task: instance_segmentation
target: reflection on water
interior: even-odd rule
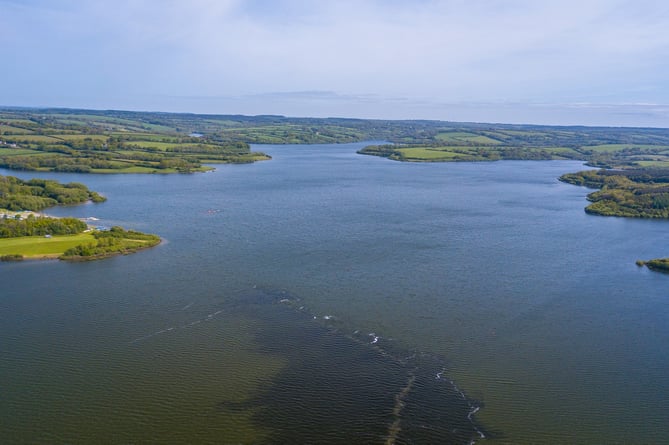
[[[274,160],[257,164],[221,166],[214,173],[172,176],[43,174],[63,181],[81,181],[110,198],[105,204],[52,209],[50,214],[100,218],[100,223],[159,233],[167,242],[158,247],[129,256],[89,263],[30,262],[0,265],[0,420],[0,443],[181,442],[224,443],[468,443],[665,443],[669,441],[666,419],[669,320],[668,277],[635,267],[634,260],[666,256],[666,222],[594,217],[583,212],[587,190],[557,182],[558,175],[582,168],[576,162],[502,162],[478,164],[406,164],[354,154],[359,144],[332,146],[263,146]],[[30,178],[32,173],[2,172]]]

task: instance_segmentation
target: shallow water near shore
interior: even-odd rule
[[[425,164],[407,164],[354,154],[361,144],[333,146],[262,146],[275,159],[250,165],[219,165],[214,173],[186,175],[111,175],[39,174],[1,170],[0,174],[81,182],[110,198],[104,204],[49,209],[48,214],[100,218],[100,223],[160,234],[166,242],[152,250],[92,263],[32,262],[0,265],[0,352],[0,443],[179,442],[224,443],[363,443],[530,443],[669,443],[669,429],[665,417],[668,401],[669,277],[635,266],[635,260],[669,256],[666,238],[669,222],[598,217],[584,214],[586,189],[557,182],[558,175],[584,168],[571,161]]]

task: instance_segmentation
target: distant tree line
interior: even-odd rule
[[[388,144],[367,146],[357,152],[361,154],[373,155],[401,161],[409,158],[413,161],[433,161],[433,158],[406,155],[403,150],[423,149],[433,153],[443,152],[453,154],[450,156],[436,159],[440,161],[463,161],[467,162],[509,160],[550,160],[559,156],[552,150],[548,148],[504,146],[488,145],[483,146],[471,143],[465,143],[454,146],[435,143],[431,144],[412,144],[402,145]],[[559,158],[566,158],[564,154],[560,153]]]

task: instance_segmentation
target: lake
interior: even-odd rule
[[[587,189],[557,182],[559,175],[585,168],[574,161],[510,161],[487,163],[401,163],[354,153],[365,144],[255,147],[273,156],[271,161],[241,165],[218,165],[215,172],[186,175],[101,175],[45,174],[0,170],[0,174],[81,182],[108,197],[107,203],[48,209],[51,215],[100,218],[99,223],[160,234],[164,244],[132,255],[85,263],[47,262],[0,263],[0,443],[15,443],[381,443],[489,443],[494,444],[669,443],[669,378],[669,276],[636,267],[635,260],[669,256],[668,222],[591,216],[585,213]]]

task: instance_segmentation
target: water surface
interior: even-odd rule
[[[50,209],[49,214],[101,218],[101,223],[157,233],[167,241],[161,246],[132,255],[92,263],[32,262],[1,264],[0,329],[0,439],[1,443],[180,442],[239,443],[353,443],[383,443],[392,438],[398,443],[465,443],[481,429],[488,437],[483,443],[668,443],[669,355],[669,277],[636,267],[634,260],[668,256],[667,222],[598,217],[584,214],[586,189],[557,182],[558,175],[583,168],[572,161],[410,164],[354,154],[361,144],[334,146],[262,146],[274,160],[248,165],[222,165],[213,173],[186,175],[109,175],[39,174],[61,180],[82,182],[110,198],[105,204]],[[475,406],[481,406],[472,425],[466,417]],[[36,174],[4,171],[0,173],[29,178]],[[397,397],[403,397],[403,410],[395,411]]]

